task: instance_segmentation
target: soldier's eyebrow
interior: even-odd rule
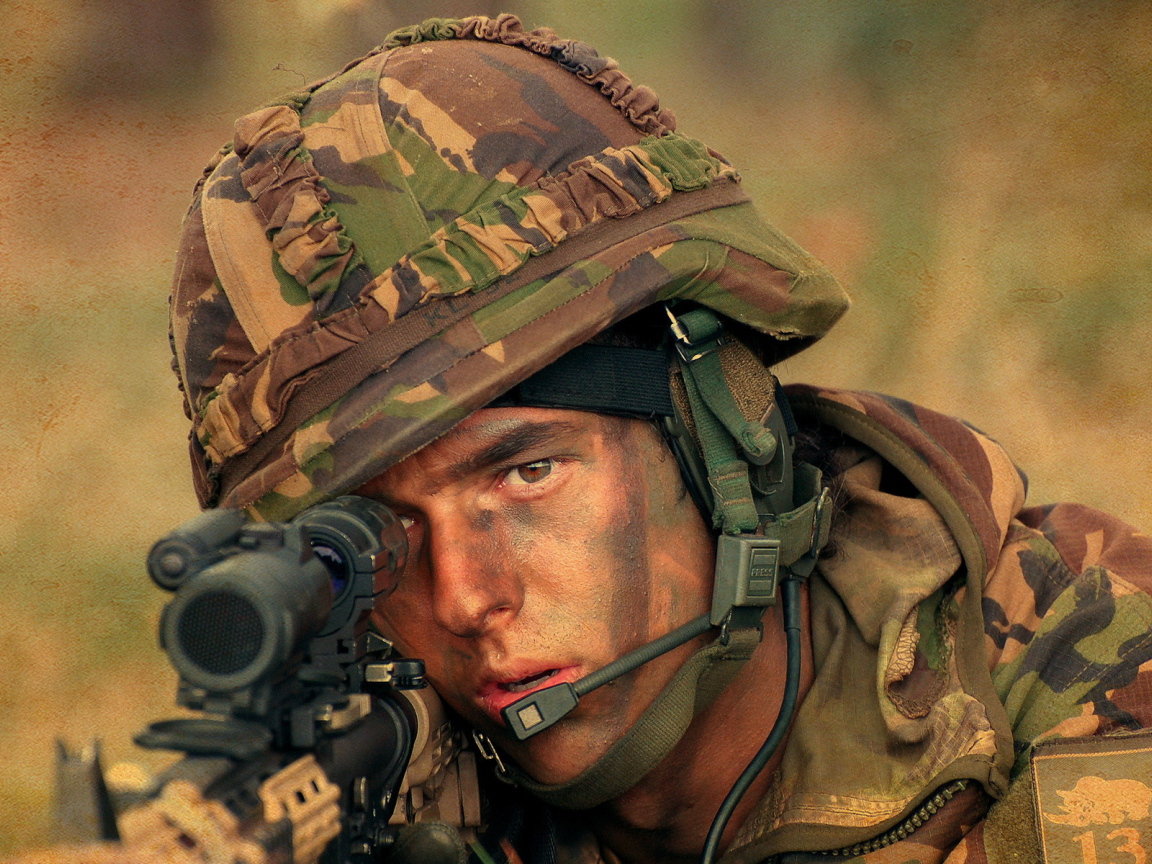
[[[449,472],[453,479],[460,479],[468,475],[509,461],[530,449],[558,441],[581,430],[579,426],[563,421],[550,421],[546,422],[519,420],[509,429],[500,428],[484,435],[484,437],[495,437],[494,441],[462,461],[451,466]]]

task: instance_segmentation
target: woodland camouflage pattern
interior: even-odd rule
[[[827,659],[803,705],[781,774],[802,777],[791,791],[784,782],[743,830],[750,846],[733,860],[758,860],[767,852],[847,847],[889,831],[914,806],[958,775],[976,780],[904,841],[856,857],[872,862],[984,862],[988,847],[1001,852],[1010,845],[1016,860],[1039,860],[1028,817],[1031,809],[1005,793],[1026,778],[1032,748],[1050,738],[1108,734],[1147,728],[1152,719],[1152,538],[1100,512],[1072,504],[1024,508],[1026,481],[997,444],[959,421],[892,397],[793,386],[789,393],[800,418],[845,432],[843,485],[849,501],[834,537],[840,553],[820,566],[823,578],[845,610],[839,630],[813,624],[813,640],[827,643]],[[838,722],[871,703],[885,733],[870,740],[862,725]],[[873,660],[871,676],[850,667],[869,646]],[[987,811],[994,797],[1004,799],[1009,818]],[[897,468],[903,482],[881,471],[882,461]],[[789,831],[791,819],[813,825],[807,831]],[[859,752],[884,753],[884,759],[860,760]],[[809,839],[802,845],[788,842],[789,834]]]
[[[723,863],[850,861],[882,864],[971,864],[1040,862],[1027,770],[1033,748],[1053,738],[1123,733],[1152,727],[1152,538],[1097,510],[1069,504],[1024,508],[1025,480],[997,444],[953,418],[889,397],[792,385],[787,390],[800,423],[845,435],[835,458],[845,506],[832,534],[837,553],[813,577],[811,619],[816,678],[798,712],[773,790],[747,820]],[[574,817],[525,800],[507,803],[475,860],[532,864],[610,861]],[[864,844],[900,827],[910,813],[958,779],[967,787],[936,798],[942,806],[904,839],[870,852]]]
[[[547,29],[525,32],[514,15],[432,21],[396,32],[379,48],[334,76],[238,120],[233,141],[209,164],[186,218],[171,303],[171,338],[192,428],[192,462],[201,504],[248,507],[265,518],[285,519],[318,500],[348,491],[428,443],[475,409],[615,321],[653,302],[678,296],[703,303],[767,335],[778,358],[795,352],[823,334],[847,308],[846,296],[820,264],[759,219],[738,189],[735,169],[701,143],[675,133],[675,119],[647,88],[633,86],[612,61]],[[346,352],[367,340],[390,347],[365,380],[352,379],[249,468],[229,477],[235,462],[277,428],[312,380]],[[724,205],[637,229],[575,261],[559,263],[523,286],[501,283],[529,261],[615,222],[731,186]]]

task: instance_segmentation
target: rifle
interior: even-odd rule
[[[160,641],[179,677],[177,703],[203,715],[155,722],[133,739],[142,748],[176,750],[185,756],[157,777],[148,793],[106,825],[103,839],[119,841],[131,860],[241,864],[363,864],[370,862],[462,862],[481,815],[475,760],[425,680],[422,660],[401,657],[391,643],[367,627],[371,607],[391,591],[407,557],[406,535],[397,517],[382,504],[352,495],[314,506],[287,523],[253,522],[237,510],[208,510],[158,541],[148,554],[147,569],[154,582],[174,595],[161,614]],[[95,795],[107,796],[97,769]],[[96,809],[106,815],[112,809],[107,800]]]

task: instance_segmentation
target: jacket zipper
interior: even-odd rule
[[[815,853],[832,857],[854,857],[865,854],[871,853],[906,839],[957,794],[968,786],[969,780],[961,779],[937,790],[931,798],[927,799],[908,817],[892,829],[870,840],[842,848]]]

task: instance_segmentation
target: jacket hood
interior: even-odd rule
[[[782,359],[822,336],[847,307],[846,295],[819,264],[756,215],[732,166],[699,142],[675,133],[675,119],[648,88],[634,86],[612,60],[546,29],[525,32],[514,15],[435,20],[394,32],[381,46],[335,75],[237,120],[234,136],[207,168],[185,221],[172,295],[171,328],[175,362],[192,422],[191,457],[200,504],[247,507],[266,518],[287,518],[310,504],[350,490],[427,444],[478,408],[612,323],[652,303],[680,297],[706,305],[762,334],[767,356]]]
[[[844,504],[831,533],[837,553],[821,564],[811,586],[811,628],[815,679],[797,713],[772,793],[744,825],[731,861],[757,861],[782,851],[835,850],[869,842],[897,826],[927,798],[957,779],[973,781],[996,798],[1005,790],[1014,757],[1009,719],[993,687],[986,654],[982,610],[982,587],[997,563],[1011,524],[1025,501],[1025,480],[998,444],[959,420],[892,397],[792,385],[788,395],[801,424],[835,429],[851,439],[836,455]]]

